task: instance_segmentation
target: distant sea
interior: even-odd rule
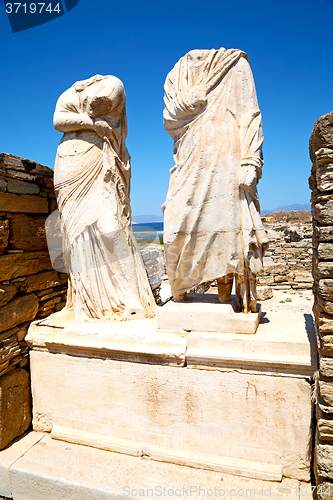
[[[136,238],[139,239],[152,239],[159,238],[163,237],[164,225],[163,221],[153,222],[142,222],[142,220],[149,220],[153,219],[157,220],[162,217],[155,215],[142,215],[140,216],[134,216],[132,219],[133,223],[132,227]],[[261,210],[261,216],[279,211],[311,210],[310,204],[291,204],[293,205],[283,206],[269,210]]]
[[[132,225],[134,234],[137,240],[138,239],[153,239],[163,237],[163,232],[164,226],[163,222],[149,222],[151,223],[138,224],[134,224]]]

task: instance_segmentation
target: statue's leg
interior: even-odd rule
[[[218,290],[219,300],[224,302],[228,302],[231,300],[231,296],[233,281],[233,275],[228,275],[216,279],[218,287]]]
[[[256,284],[256,276],[254,276],[252,275],[249,280],[249,307],[251,312],[256,313],[257,311],[257,303]]]
[[[243,280],[243,281],[238,280],[236,286],[236,295],[242,311],[244,313],[248,313],[249,311],[249,299],[248,286],[248,282]]]
[[[235,278],[235,283],[236,297],[238,302],[242,309],[241,289],[241,285],[240,280],[239,282],[237,275]]]
[[[251,312],[257,312],[256,289],[256,277],[250,273],[249,276],[245,280],[240,277],[236,277],[236,295],[237,299],[241,306],[242,312],[246,313]]]

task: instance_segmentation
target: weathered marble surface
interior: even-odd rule
[[[175,165],[170,172],[170,181],[167,199],[163,207],[165,220],[164,239],[167,272],[175,300],[184,300],[187,291],[199,284],[214,279],[218,279],[220,299],[224,301],[230,300],[232,281],[235,276],[238,299],[244,312],[256,311],[255,278],[262,270],[262,257],[267,244],[267,237],[260,218],[260,210],[256,185],[261,176],[263,139],[261,119],[253,78],[246,54],[239,50],[221,48],[217,50],[192,50],[179,60],[166,79],[164,121],[165,130],[174,140],[174,157]]]
[[[0,452],[0,494],[5,496],[5,500],[13,498],[11,475],[11,468],[19,458],[25,455],[31,447],[42,439],[44,435],[43,433],[29,432],[26,435],[15,441],[8,447]]]
[[[217,498],[269,498],[269,500],[280,500],[285,497],[291,500],[312,500],[311,483],[285,478],[281,481],[267,481],[243,478],[228,474],[165,463],[155,462],[152,471],[152,463],[146,456],[136,457],[53,440],[48,435],[44,436],[40,433],[32,432],[23,438],[10,449],[0,453],[0,494],[20,500],[64,499],[69,500],[113,500],[117,498],[150,498],[159,497],[164,499],[172,497],[184,500],[210,497]]]
[[[159,308],[157,312],[158,327],[161,329],[179,331],[206,331],[224,333],[256,334],[261,315],[261,310],[259,306],[257,312],[252,314],[244,314],[240,312],[238,302],[235,296],[231,296],[231,302],[221,304],[217,294],[210,294],[188,293],[186,302],[179,303],[171,301]]]
[[[96,75],[90,79],[77,82],[59,97],[54,116],[54,127],[64,133],[58,148],[55,166],[55,188],[64,239],[64,257],[70,276],[70,283],[66,308],[74,309],[76,320],[136,319],[154,316],[155,304],[140,254],[131,228],[130,187],[130,157],[126,147],[127,123],[124,86],[120,80],[113,76]]]
[[[189,332],[157,331],[156,319],[112,323],[102,322],[74,324],[71,318],[65,318],[63,313],[61,323],[57,314],[31,326],[26,340],[32,349],[31,355],[34,419],[34,429],[51,432],[54,437],[68,441],[139,456],[148,456],[152,459],[252,477],[280,480],[282,476],[305,480],[309,480],[312,411],[310,379],[317,368],[316,342],[311,324],[300,314],[281,315],[271,313],[269,320],[260,324],[256,336],[210,332]]]

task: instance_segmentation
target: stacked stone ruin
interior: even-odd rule
[[[24,340],[29,326],[32,320],[44,317],[62,308],[65,304],[67,288],[67,275],[54,271],[49,256],[45,231],[45,221],[48,215],[57,209],[53,185],[53,170],[45,166],[8,154],[0,154],[0,161],[0,414],[0,450],[14,438],[26,430],[31,421],[30,386],[28,368],[28,348]]]
[[[270,234],[269,248],[264,259],[264,267],[262,272],[257,281],[257,288],[258,300],[265,300],[273,297],[274,290],[296,290],[300,292],[304,290],[311,290],[313,285],[312,268],[312,227],[307,227],[297,231],[297,241],[290,241],[290,235],[286,232],[279,233],[274,231],[275,235],[273,238]],[[143,259],[149,279],[157,304],[161,302],[159,293],[162,282],[168,282],[165,267],[163,248],[154,245],[144,248],[140,248]],[[195,287],[191,292],[204,293],[212,286],[216,285],[215,280]],[[266,229],[271,229],[271,225],[263,223]]]
[[[276,290],[286,290],[290,289],[297,290],[311,290],[313,281],[312,274],[312,230],[307,228],[305,230],[297,232],[297,241],[291,241],[290,235],[288,230],[279,234],[276,230],[273,238],[270,234],[269,247],[263,261],[264,266],[263,271],[258,278],[258,298],[262,300],[269,297],[265,297],[264,288],[269,287]],[[264,224],[264,228],[270,228],[270,224]]]
[[[315,123],[310,140],[310,156],[313,163],[309,184],[312,191],[313,232],[313,243],[314,309],[319,355],[319,372],[317,381],[316,406],[317,427],[316,434],[315,459],[315,471],[317,486],[318,500],[332,498],[333,492],[333,355],[333,112],[319,118]]]
[[[160,291],[161,285],[163,281],[167,281],[167,277],[165,267],[164,256],[162,247],[158,247],[157,245],[152,245],[146,247],[140,248],[141,253],[148,277],[151,288],[153,292],[154,297],[157,304],[161,303]]]

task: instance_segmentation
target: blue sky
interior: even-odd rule
[[[166,75],[182,55],[194,48],[238,48],[247,52],[255,79],[259,104],[262,113],[265,139],[263,177],[259,184],[259,193],[262,210],[294,203],[308,203],[310,195],[307,180],[311,167],[308,152],[308,142],[315,119],[333,109],[333,0],[283,0],[279,1],[247,0],[168,0],[144,1],[80,0],[76,7],[60,18],[33,29],[13,34],[4,7],[0,0],[1,88],[0,111],[1,120],[0,151],[18,155],[52,167],[61,134],[53,129],[52,118],[57,97],[76,81],[97,74],[113,74],[124,82],[127,97],[128,133],[127,146],[132,157],[132,210],[134,215],[145,214],[161,215],[160,207],[166,196],[170,169],[173,165],[172,140],[163,129],[163,87]]]

